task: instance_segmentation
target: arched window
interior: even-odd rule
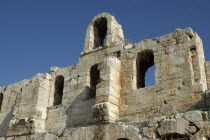
[[[122,28],[118,23],[114,17],[108,13],[101,13],[93,18],[87,28],[85,41],[84,48],[84,52],[87,53],[87,52],[92,51],[100,46],[102,47],[105,46],[104,44],[106,44],[106,47],[108,47],[112,44],[117,43],[122,43],[122,45],[125,41],[124,40],[124,36]]]
[[[54,97],[54,101],[53,105],[58,105],[62,104],[62,100],[64,85],[64,78],[61,74],[60,76],[57,76],[55,82],[55,90]]]
[[[169,133],[171,134],[167,134],[160,140],[189,140],[189,137],[185,135],[183,135],[176,133]]]
[[[98,85],[100,77],[100,71],[98,69],[98,64],[96,64],[92,66],[90,72],[90,95],[91,97],[95,97],[96,95],[96,86]]]
[[[149,49],[145,50],[144,50],[139,53],[138,54],[136,63],[137,69],[137,88],[144,88],[146,83],[149,85],[152,85],[152,80],[153,82],[155,78],[153,76],[153,79],[151,76],[153,75],[154,76],[154,66],[153,69],[151,69],[153,72],[153,74],[147,75],[150,77],[152,78],[150,78],[146,79],[145,77],[146,77],[147,70],[154,65],[154,55],[152,50],[147,50]],[[148,80],[148,82],[145,82],[145,80]]]
[[[118,138],[120,139],[116,139],[119,140],[130,140],[126,138]]]
[[[106,42],[107,30],[107,19],[103,17],[102,17],[98,19],[97,19],[94,24],[94,49],[100,46],[102,46],[106,43],[105,40]]]
[[[3,93],[0,93],[0,111],[1,113],[1,109],[3,101]]]

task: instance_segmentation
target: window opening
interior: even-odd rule
[[[91,68],[90,73],[90,95],[91,97],[95,97],[96,95],[96,88],[99,82],[100,76],[100,71],[98,69],[98,64],[95,65],[94,64]]]
[[[3,93],[0,93],[0,111],[1,113],[1,109],[3,101]]]
[[[152,69],[152,66],[154,66],[154,59],[154,55],[152,50],[144,50],[139,53],[138,54],[136,63],[137,69],[137,88],[144,88],[145,86],[152,85],[152,83],[156,83],[151,81],[155,81],[154,78],[156,76],[151,76],[154,75],[154,67]],[[151,66],[151,70],[150,71],[153,71],[153,74],[151,74],[151,72],[148,73],[148,76],[146,76],[146,74],[148,70]],[[145,81],[146,79],[146,83]]]
[[[102,18],[97,19],[94,24],[95,25],[94,28],[94,49],[100,46],[102,46],[107,42],[105,42],[107,38],[107,19],[102,17]]]
[[[63,90],[64,86],[64,77],[61,75],[56,77],[55,86],[55,88],[54,101],[53,105],[61,105],[62,103]]]

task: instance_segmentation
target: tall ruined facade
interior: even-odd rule
[[[198,35],[190,28],[182,29],[178,29],[174,32],[157,38],[144,40],[135,44],[128,44],[124,39],[123,30],[114,17],[107,13],[102,13],[93,18],[87,28],[84,49],[79,58],[79,63],[73,66],[59,68],[55,67],[51,67],[49,73],[39,74],[30,79],[24,80],[11,85],[0,87],[0,140],[109,140],[196,140],[204,140],[210,138],[210,123],[209,119],[210,107],[210,61],[205,63],[202,41]],[[145,76],[148,70],[151,66],[155,66],[155,85],[146,87],[145,84]]]

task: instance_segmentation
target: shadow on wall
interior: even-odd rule
[[[9,129],[9,125],[11,120],[12,120],[13,116],[13,113],[15,104],[14,104],[11,109],[10,112],[6,115],[4,119],[0,125],[0,137],[5,137],[6,136]]]
[[[93,114],[93,110],[92,108],[95,104],[95,96],[92,95],[91,88],[87,87],[85,88],[84,88],[82,92],[79,94],[77,96],[71,104],[65,109],[65,113],[67,114],[66,126],[67,128],[78,127],[87,126],[96,124]],[[186,102],[185,107],[189,109],[185,111],[196,110],[201,110],[205,111],[210,109],[210,90],[205,93],[202,94],[198,93],[201,97],[196,100],[190,102]],[[195,94],[194,96],[196,96]]]
[[[88,87],[86,87],[75,99],[65,110],[66,115],[67,113],[68,119],[67,117],[66,127],[78,127],[91,125],[95,124],[95,120],[93,116],[93,112],[92,108],[95,104],[95,96],[94,98],[91,94],[91,89]]]
[[[200,101],[196,101],[198,102],[189,109],[192,110],[199,110],[206,111],[210,110],[210,90],[207,90],[206,92],[201,95],[200,94],[201,98],[197,100],[199,100]],[[196,94],[198,93],[194,93]],[[193,95],[195,96],[197,95]],[[198,94],[197,96],[199,96]]]

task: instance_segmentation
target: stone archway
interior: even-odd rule
[[[157,131],[161,137],[161,140],[188,140],[192,138],[190,137],[196,135],[199,131],[200,129],[194,123],[187,120],[183,118],[173,118],[169,119],[163,119],[159,124]]]
[[[189,137],[185,135],[177,134],[179,133],[168,133],[170,134],[166,134],[161,140],[189,140]]]
[[[107,13],[102,13],[92,19],[91,23],[89,24],[87,28],[85,41],[84,48],[84,52],[88,52],[101,47],[106,46],[117,43],[124,44],[124,36],[123,31],[121,26],[116,20],[113,16]]]
[[[55,84],[55,90],[54,97],[54,101],[53,105],[55,106],[56,105],[61,105],[62,104],[62,100],[64,85],[64,77],[61,75],[60,75],[56,77]]]

